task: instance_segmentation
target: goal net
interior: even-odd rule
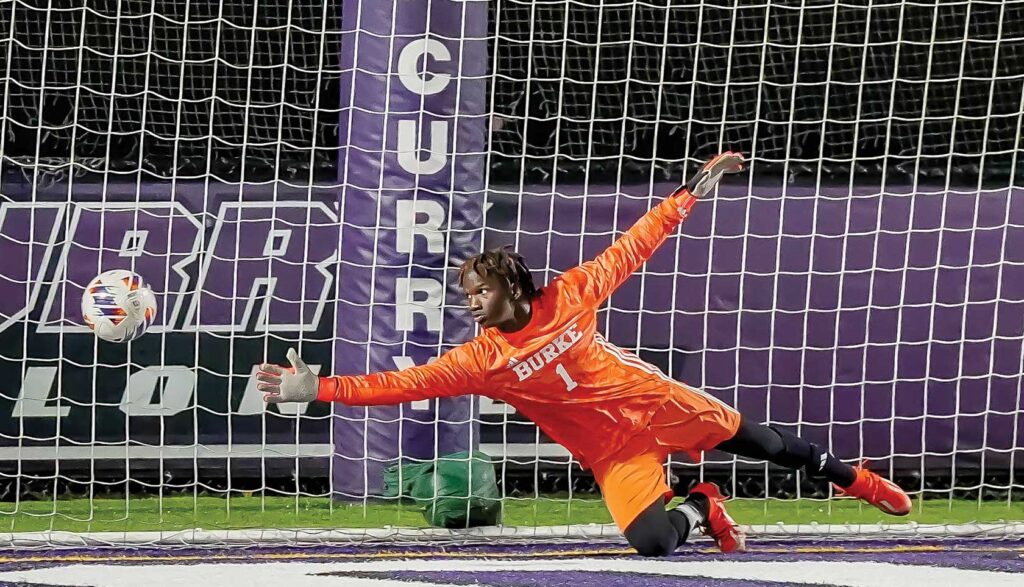
[[[295,347],[318,373],[361,373],[419,365],[473,336],[452,269],[481,248],[510,244],[523,254],[541,283],[594,256],[711,155],[730,148],[748,156],[751,171],[719,189],[599,313],[604,336],[668,374],[736,406],[747,418],[789,428],[851,463],[863,461],[903,485],[916,501],[909,525],[836,497],[829,486],[797,473],[719,453],[665,462],[670,481],[680,494],[699,479],[715,480],[737,499],[734,518],[763,534],[1000,535],[1020,532],[1024,315],[1024,198],[1022,156],[1024,1],[795,1],[436,0],[0,1],[0,449],[0,540],[21,545],[245,543],[434,538],[616,536],[591,475],[511,406],[476,396],[371,408],[311,404],[265,407],[254,379],[256,366]],[[431,510],[445,495],[437,482],[426,499],[409,500],[405,465],[466,461],[475,450],[494,467],[502,513],[497,527],[456,531],[427,527]],[[78,304],[86,282],[109,269],[133,269],[154,285],[160,316],[146,336],[123,346],[98,341],[82,323]],[[384,482],[389,467],[402,488]]]

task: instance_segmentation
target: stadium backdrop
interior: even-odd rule
[[[689,135],[691,164],[725,140],[760,157],[766,172],[816,143],[837,161],[854,160],[878,131],[878,108],[921,108],[906,96],[887,107],[888,85],[868,82],[853,97],[834,91],[827,122],[809,124],[789,142],[778,138],[794,129],[783,111],[773,125],[772,100],[733,95],[735,123],[714,123],[715,83],[696,86],[687,101],[688,30],[679,34],[664,109],[647,113],[664,118],[645,125],[644,109],[657,108],[615,84],[580,83],[597,58],[584,52],[567,62],[559,105],[565,128],[543,140],[526,136],[524,119],[549,120],[551,80],[540,72],[563,62],[546,54],[562,45],[539,44],[527,66],[518,41],[533,19],[561,22],[563,15],[507,3],[508,43],[492,63],[502,74],[487,88],[488,48],[468,52],[443,39],[413,48],[461,84],[398,82],[374,87],[383,72],[400,73],[402,48],[422,33],[422,14],[385,23],[366,11],[360,34],[331,29],[324,51],[298,33],[291,41],[292,59],[323,58],[325,81],[292,71],[280,120],[245,125],[256,138],[277,128],[277,146],[233,137],[242,118],[267,115],[222,108],[224,141],[193,140],[208,128],[201,111],[189,113],[193,122],[160,119],[159,97],[150,98],[152,138],[143,147],[107,137],[87,113],[117,112],[115,126],[137,124],[135,96],[127,90],[118,108],[85,102],[76,145],[60,134],[59,109],[12,85],[9,115],[29,128],[37,115],[56,130],[40,136],[21,131],[7,141],[3,185],[0,321],[0,463],[8,470],[52,469],[56,457],[64,474],[99,475],[131,466],[134,473],[220,471],[229,451],[237,474],[327,473],[330,406],[283,408],[304,417],[266,417],[251,377],[256,362],[280,356],[300,336],[305,358],[325,372],[406,367],[472,335],[451,280],[450,263],[486,244],[516,243],[545,279],[596,253],[672,184],[637,181],[681,168],[631,166],[659,141]],[[1020,309],[1024,281],[1019,264],[1002,264],[1001,226],[1024,224],[1020,194],[1005,188],[980,192],[970,172],[978,154],[990,151],[990,171],[1013,144],[1013,118],[993,116],[984,139],[965,131],[955,143],[960,157],[942,158],[943,132],[905,132],[906,116],[887,123],[887,150],[939,154],[913,162],[919,170],[950,169],[956,180],[880,191],[874,180],[849,186],[842,163],[828,166],[833,178],[809,176],[795,163],[788,184],[773,176],[725,189],[714,216],[702,211],[687,223],[677,248],[671,245],[613,299],[607,322],[609,337],[687,382],[698,383],[755,418],[803,423],[802,434],[830,444],[841,457],[904,455],[894,466],[919,471],[924,461],[946,470],[955,451],[958,467],[1004,466],[1020,440],[1013,438],[1019,376],[1019,330],[994,331]],[[395,429],[402,427],[404,454],[426,458],[437,452],[471,443],[527,461],[538,455],[555,463],[562,456],[505,406],[477,400],[379,409],[368,427],[361,410],[341,411],[337,462],[363,462],[364,450],[385,460],[397,452]],[[156,286],[165,322],[131,347],[98,345],[80,324],[77,287],[98,271],[132,265]],[[397,152],[401,136],[425,146],[455,120],[460,143],[439,147],[450,156],[417,183],[397,156],[379,157],[385,125],[393,125],[387,149]],[[433,30],[483,40],[495,20],[482,14],[446,20],[446,6],[479,11],[486,3],[434,2]],[[238,79],[196,70],[187,79],[230,93],[250,83],[249,103],[275,103],[282,78]],[[399,293],[415,305],[436,294],[422,278],[446,284],[442,330],[432,323],[437,307],[395,313]],[[622,60],[620,43],[602,48],[606,71],[627,71],[644,81],[661,69]],[[41,169],[26,152],[60,160],[71,148],[80,159],[73,178]],[[639,30],[661,30],[652,8],[624,12],[613,7],[604,18],[633,18]],[[832,62],[831,80],[862,73],[853,53]],[[334,479],[344,491],[359,495],[376,472],[362,468],[364,475]],[[360,108],[350,127],[337,109],[310,115],[333,98]],[[1019,79],[992,86],[997,111],[1019,92]],[[938,45],[931,78],[960,68]],[[954,109],[974,108],[975,82],[963,80]],[[134,78],[167,96],[177,77]],[[817,67],[812,48],[793,58],[805,75]],[[574,6],[585,37],[595,29],[588,7]],[[636,120],[617,122],[616,111],[629,95]],[[766,75],[790,79],[793,72],[773,57]],[[925,34],[930,24],[910,17],[904,35]],[[360,81],[347,77],[359,36]],[[701,56],[708,72],[722,56],[708,46]],[[857,99],[857,125],[841,124],[853,99]],[[752,116],[766,119],[758,137],[749,136]],[[882,18],[872,33],[879,36],[897,21]],[[760,28],[741,26],[734,33],[759,38]],[[88,158],[107,155],[108,176]],[[79,30],[61,13],[55,29]],[[765,73],[738,68],[732,81]],[[372,319],[364,313],[372,291],[377,309]],[[838,20],[860,21],[850,6]],[[433,167],[435,158],[425,155],[413,165]],[[705,42],[730,32],[712,27]],[[227,19],[244,8],[228,2]],[[145,65],[125,57],[122,69]],[[651,131],[668,120],[673,132]],[[964,280],[969,264],[971,307]],[[793,31],[793,21],[772,31]]]

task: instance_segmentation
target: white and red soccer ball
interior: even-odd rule
[[[111,270],[100,274],[87,285],[83,293],[81,307],[84,322],[92,329],[99,338],[112,342],[125,342],[136,339],[144,333],[153,322],[157,313],[157,303],[154,293],[139,275],[127,270]]]

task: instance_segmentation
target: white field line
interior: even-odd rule
[[[27,548],[113,546],[242,546],[358,544],[365,543],[469,543],[593,541],[622,542],[622,536],[614,525],[585,525],[525,527],[503,526],[453,530],[434,528],[411,528],[389,527],[366,529],[273,529],[217,530],[195,529],[160,532],[108,532],[78,533],[58,531],[40,532],[0,533],[0,547]],[[913,523],[885,525],[877,524],[849,525],[818,524],[742,526],[753,539],[833,538],[850,539],[975,538],[1007,538],[1024,536],[1024,522],[945,525],[930,525]]]

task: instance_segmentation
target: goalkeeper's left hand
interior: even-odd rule
[[[743,170],[745,161],[741,154],[730,151],[726,151],[707,162],[701,170],[685,184],[690,194],[699,199],[704,197],[714,189],[724,174],[729,173],[736,173]]]
[[[310,369],[298,355],[294,348],[290,348],[287,352],[287,357],[292,366],[292,369],[283,369],[274,364],[265,363],[261,365],[257,374],[257,389],[264,392],[264,401],[268,403],[299,402],[309,402],[316,399],[319,386],[319,378]]]

